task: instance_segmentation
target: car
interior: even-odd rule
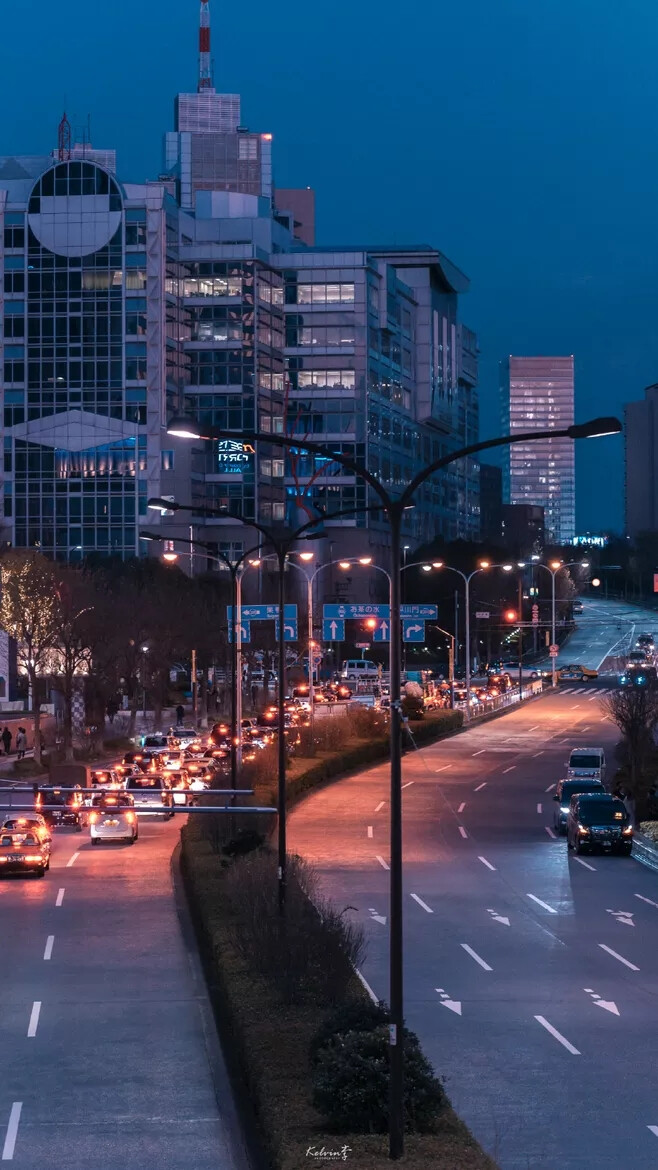
[[[116,792],[94,797],[91,810],[88,815],[91,845],[96,846],[103,841],[111,840],[127,842],[132,845],[138,840],[138,823],[133,798],[124,792]]]
[[[598,671],[580,664],[571,664],[560,668],[557,672],[557,682],[574,681],[588,682],[598,678]]]
[[[195,728],[182,726],[170,729],[167,746],[185,748],[199,739],[199,733]]]
[[[653,635],[648,633],[641,633],[637,636],[635,646],[640,649],[645,649],[652,653],[655,651],[655,644]]]
[[[567,846],[578,854],[586,850],[591,851],[595,848],[600,848],[607,852],[618,852],[631,855],[633,840],[633,827],[624,803],[619,799],[606,793],[591,793],[572,797],[567,818]]]
[[[133,798],[135,810],[138,816],[151,816],[160,815],[166,819],[174,816],[174,801],[168,778],[164,773],[146,773],[128,777],[125,783],[125,789]],[[161,807],[154,808],[154,806],[164,806],[164,811]]]
[[[165,750],[168,746],[168,741],[167,736],[162,733],[147,734],[140,737],[140,747],[147,750]]]
[[[648,666],[651,662],[651,655],[648,650],[641,648],[637,648],[630,652],[627,658],[627,666]]]
[[[43,815],[36,813],[29,813],[5,818],[0,827],[0,832],[25,833],[29,832],[34,834],[42,844],[47,845],[50,854],[52,836]]]
[[[119,789],[122,784],[122,775],[115,769],[102,769],[98,770],[94,770],[91,775],[91,785],[95,788],[100,788]]]
[[[619,682],[621,687],[654,687],[658,686],[658,672],[655,666],[649,665],[632,664],[628,666],[624,672],[619,676]]]
[[[163,756],[159,762],[162,769],[172,772],[179,771],[185,767],[187,757],[185,752],[180,749],[173,750],[169,749],[161,755]]]
[[[584,609],[582,601],[575,601],[572,608],[574,615],[579,615],[583,614]]]
[[[606,762],[604,749],[600,747],[583,747],[572,749],[569,759],[566,764],[568,778],[586,778],[599,780],[603,783],[605,778]]]
[[[81,814],[84,799],[82,790],[66,793],[57,787],[38,789],[35,795],[35,812],[40,813],[44,818],[49,827],[59,825],[73,825],[79,833],[82,829]]]
[[[554,828],[560,835],[566,831],[566,825],[572,796],[591,792],[606,793],[601,781],[596,778],[567,778],[559,781],[553,800],[556,805],[553,820]]]
[[[0,835],[0,871],[3,875],[11,873],[32,873],[38,877],[43,877],[50,866],[50,850],[46,843],[39,840],[36,834],[32,832],[25,833],[3,832]]]

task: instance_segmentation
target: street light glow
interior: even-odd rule
[[[303,552],[299,553],[300,559],[305,562],[309,562],[314,559],[315,554],[311,551]]]
[[[176,415],[170,422],[167,428],[167,433],[174,436],[187,439],[198,439],[202,437],[198,423],[193,419],[186,415]]]
[[[444,567],[444,562],[440,561],[435,561],[437,562],[432,562],[431,568],[435,569],[440,569]]]
[[[344,570],[348,570],[351,566],[351,562],[349,561],[339,561],[339,567]]]
[[[482,569],[488,569],[492,563],[488,560],[483,560],[479,562],[479,567]]]
[[[504,571],[508,572],[512,571],[513,567],[514,566],[510,563],[506,563],[501,566]]]
[[[365,566],[372,564],[372,558],[370,555],[365,557],[358,557],[358,563]]]
[[[421,569],[425,572],[431,572],[433,567],[431,564],[424,564]]]
[[[593,578],[591,582],[592,586],[596,587],[600,587],[601,582],[599,578]]]
[[[550,566],[552,569],[557,571],[561,566],[562,562],[558,560],[555,560],[550,562]]]

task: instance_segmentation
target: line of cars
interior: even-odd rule
[[[580,747],[571,751],[567,767],[567,775],[558,782],[554,798],[554,829],[560,835],[566,835],[568,849],[578,854],[600,849],[604,852],[614,852],[631,855],[633,842],[633,828],[631,818],[622,799],[605,789],[605,752],[601,747]]]
[[[625,687],[647,687],[658,686],[658,674],[656,668],[656,637],[649,633],[638,633],[633,649],[629,652],[625,667],[619,678],[620,686]]]

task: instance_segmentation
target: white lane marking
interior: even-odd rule
[[[55,905],[57,907],[61,907],[64,897],[65,892],[65,888],[59,888],[58,892]]]
[[[516,767],[517,766],[513,765],[503,770],[503,774],[505,774],[516,768]]]
[[[580,1052],[559,1032],[541,1015],[535,1015],[534,1018],[561,1044],[573,1055],[580,1055]]]
[[[27,1034],[28,1038],[32,1038],[36,1036],[41,1007],[41,1001],[34,1001],[29,1021]]]
[[[558,911],[534,895],[529,893],[526,895],[537,904],[549,912],[554,914],[558,914]]]
[[[379,812],[384,806],[386,802],[385,801],[381,801],[375,809],[375,813]]]
[[[545,826],[545,830],[549,836],[550,837],[554,839],[557,839],[556,835],[552,828],[548,827],[550,826]]]
[[[537,729],[538,729],[540,725],[534,725],[534,726],[528,729],[528,733],[532,732]]]
[[[534,754],[532,758],[537,758],[545,753],[544,752],[543,750]]]
[[[487,859],[482,856],[478,856],[478,860],[480,860],[490,871],[495,871],[496,869]]]
[[[593,872],[596,872],[596,867],[593,866],[579,857],[575,855],[574,861],[579,863],[584,867]]]
[[[467,832],[464,827],[460,825],[459,828],[460,835],[465,839],[469,838]]]
[[[376,855],[376,859],[382,867],[383,869],[388,870],[391,868],[381,855]]]
[[[401,789],[411,786],[414,782],[413,780],[407,782],[401,786]]]
[[[658,1126],[652,1125],[648,1125],[647,1127],[654,1135],[654,1136],[658,1137]]]
[[[639,894],[635,894],[635,897],[657,908],[658,908],[658,903],[644,896]]]
[[[47,939],[43,957],[45,962],[51,959],[52,952],[54,943],[54,935],[48,935]]]
[[[373,836],[373,827],[374,826],[370,825],[367,828],[367,834],[368,838],[372,838]]]
[[[630,969],[637,972],[641,969],[629,961],[605,944],[598,944],[599,947]]]
[[[70,859],[66,862],[66,867],[71,867],[79,856],[79,852],[75,852]]]
[[[452,767],[452,764],[448,764],[434,770],[437,772],[441,772],[448,769]]]
[[[542,810],[542,804],[538,802],[537,805],[537,813],[540,814],[541,814]]]
[[[576,705],[572,705],[570,709],[573,710],[574,710],[579,708],[581,704],[574,704]]]
[[[590,729],[590,725],[587,725],[583,727],[578,730],[582,733],[586,732]]]
[[[463,812],[466,803],[462,802],[459,807],[457,811],[459,813]]]
[[[477,792],[481,790],[485,787],[487,782],[483,782],[475,788],[474,791]]]
[[[484,753],[487,749],[480,749],[479,751],[472,753],[473,758],[474,757]]]
[[[468,944],[460,943],[461,947],[486,971],[492,972],[492,967],[487,964]]]
[[[415,893],[411,893],[411,897],[429,914],[433,914],[434,911]]]
[[[13,1102],[10,1113],[5,1140],[2,1153],[2,1160],[13,1160],[15,1146],[22,1108],[22,1102]]]
[[[369,996],[374,1003],[378,1004],[379,1000],[366,980],[358,968],[354,968],[355,973]]]
[[[550,784],[545,790],[546,794],[547,793],[551,791],[556,787],[555,783]]]

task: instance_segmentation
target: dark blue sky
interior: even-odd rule
[[[599,0],[459,0],[450,4],[335,1],[322,7],[298,0],[277,7],[259,0],[243,6],[211,0],[216,88],[243,94],[243,121],[253,129],[273,131],[277,185],[312,185],[317,191],[319,242],[428,242],[437,246],[471,277],[472,290],[462,303],[462,317],[480,334],[482,438],[498,432],[497,361],[507,353],[575,353],[577,418],[617,411],[658,377],[655,276],[658,247],[657,53],[658,9],[654,0],[633,0],[607,5]],[[197,0],[108,0],[95,6],[81,0],[32,0],[31,5],[3,5],[0,45],[0,85],[4,115],[0,153],[38,153],[53,147],[64,99],[75,123],[91,114],[94,145],[117,147],[123,179],[154,177],[160,168],[161,133],[170,126],[174,92],[195,88]],[[621,439],[580,444],[578,463],[578,528],[622,527],[623,465]]]

